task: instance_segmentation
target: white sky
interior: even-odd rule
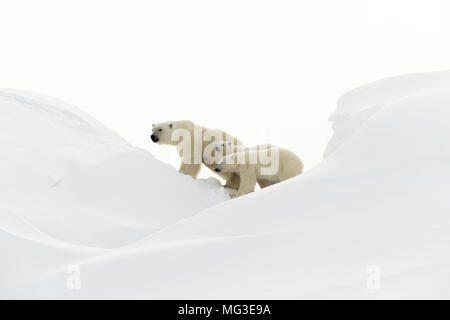
[[[321,161],[323,151],[331,133],[327,118],[334,110],[337,98],[347,90],[380,78],[405,73],[450,69],[450,2],[442,0],[316,0],[236,1],[196,0],[132,1],[0,0],[0,86],[37,92],[60,98],[81,108],[135,145],[151,151],[157,157],[177,166],[179,161],[173,148],[154,146],[149,139],[152,123],[169,120],[189,119],[206,126],[224,129],[244,141],[248,146],[260,143],[274,143],[291,149],[300,155],[308,169]]]

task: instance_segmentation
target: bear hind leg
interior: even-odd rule
[[[258,179],[258,183],[261,188],[262,189],[277,183],[277,181],[264,180]]]

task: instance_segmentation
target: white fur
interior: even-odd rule
[[[169,145],[176,146],[179,154],[182,161],[178,172],[192,176],[193,178],[197,178],[203,164],[215,173],[222,177],[226,182],[226,187],[237,190],[240,180],[238,175],[234,173],[220,173],[214,172],[217,162],[211,162],[207,163],[204,158],[203,154],[208,153],[209,145],[216,141],[225,141],[230,142],[233,146],[238,145],[244,146],[239,140],[223,131],[219,129],[210,129],[197,125],[190,121],[186,120],[182,121],[164,122],[153,125],[152,132],[158,139],[157,143],[163,145]],[[190,147],[187,151],[182,147],[186,141]],[[178,133],[182,134],[187,133],[186,137],[183,135],[179,136]],[[184,141],[185,138],[190,140]],[[206,157],[209,159],[212,157]]]
[[[249,148],[242,152],[233,153],[224,157],[217,167],[223,173],[234,173],[240,175],[240,184],[236,196],[241,196],[254,191],[255,186],[257,182],[263,188],[288,179],[301,174],[303,170],[303,165],[299,157],[292,152],[286,149],[278,148],[270,145],[269,148],[261,149],[257,147]],[[274,172],[267,173],[270,166],[273,165],[273,161],[277,161],[277,166]],[[263,156],[265,153],[272,158],[272,163],[266,162]]]

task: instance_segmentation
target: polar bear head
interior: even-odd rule
[[[194,125],[191,121],[185,120],[180,121],[170,121],[158,123],[152,125],[152,132],[150,137],[153,142],[163,145],[177,145],[180,141],[180,137],[190,140],[193,132]]]
[[[218,142],[213,142],[208,145],[205,149],[203,155],[204,163],[209,164],[219,163],[225,155],[227,155],[236,151],[235,148],[239,146],[234,145],[232,141],[216,141]]]
[[[171,144],[171,140],[173,127],[173,122],[161,122],[163,123],[153,124],[152,127],[151,139],[154,143],[163,144]]]
[[[237,154],[233,153],[226,156],[222,158],[222,159],[218,164],[214,170],[214,171],[219,173],[224,172],[222,173],[233,172],[238,172],[239,170],[237,161]]]

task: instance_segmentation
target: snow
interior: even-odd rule
[[[1,171],[0,194],[0,298],[177,298],[181,299],[216,298],[235,299],[290,298],[450,298],[450,203],[448,199],[450,175],[448,168],[450,157],[450,72],[409,75],[382,80],[353,90],[339,99],[336,113],[332,116],[334,135],[328,145],[323,162],[300,176],[240,198],[229,200],[227,193],[214,179],[197,181],[177,173],[175,169],[158,161],[150,154],[134,147],[77,109],[47,97],[8,90],[0,90]],[[80,289],[67,287],[71,265],[79,268]]]

